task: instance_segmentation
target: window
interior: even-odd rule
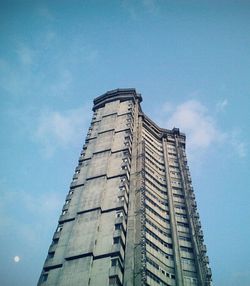
[[[198,283],[196,278],[188,277],[184,277],[184,279],[185,285],[192,286],[198,285]]]
[[[182,264],[194,265],[194,260],[189,258],[185,258],[183,257],[181,258]]]
[[[113,244],[119,244],[120,240],[120,237],[114,237],[113,240]]]
[[[119,191],[125,191],[125,187],[123,186],[119,188]]]
[[[184,214],[176,213],[176,217],[180,219],[187,219],[187,216]]]
[[[63,227],[62,225],[59,225],[56,231],[57,232],[61,232]]]
[[[124,202],[124,197],[122,196],[120,197],[118,197],[118,202]]]
[[[164,286],[169,286],[169,284],[167,284],[164,282],[157,276],[148,270],[147,271],[147,276],[151,278],[153,280],[158,284]]]
[[[185,241],[191,242],[191,238],[189,237],[183,236],[179,236],[179,239]]]
[[[109,285],[115,286],[118,285],[122,285],[118,276],[111,276],[113,277],[109,277]]]
[[[59,238],[54,238],[52,242],[53,245],[54,243],[54,245],[58,243],[59,242]]]
[[[185,252],[192,253],[193,252],[192,248],[181,246],[180,245],[180,250]]]
[[[111,266],[113,267],[117,267],[118,266],[122,271],[122,265],[119,259],[120,258],[115,258],[111,259]]]
[[[44,273],[43,275],[42,273],[41,281],[42,283],[46,281],[47,281],[48,277],[48,273]]]
[[[156,229],[157,231],[166,236],[170,238],[171,238],[171,237],[170,233],[168,233],[164,230],[163,230],[160,228],[156,226],[157,225],[153,223],[152,220],[148,220],[146,217],[146,222],[152,227]]]
[[[126,182],[126,178],[125,177],[121,177],[121,182]]]
[[[175,204],[174,207],[178,209],[185,210],[186,210],[185,206],[179,205],[180,204]]]
[[[123,214],[123,211],[118,211],[117,210],[116,215],[117,218],[125,216]]]
[[[119,259],[117,258],[113,259],[111,261],[111,266],[113,266],[113,267],[118,265],[119,261]]]
[[[159,270],[159,265],[154,261],[147,257],[147,262],[152,265],[152,266],[158,270]]]
[[[185,223],[177,221],[177,225],[179,226],[188,228],[189,226],[189,224],[187,223]]]
[[[146,210],[150,211],[150,212],[162,220],[163,222],[168,223],[170,222],[169,219],[164,218],[163,216],[158,213],[160,212],[157,212],[148,205],[146,205]],[[166,211],[164,215],[165,216],[170,214]]]
[[[158,254],[160,254],[166,258],[170,260],[173,260],[173,256],[172,255],[167,253],[163,251],[157,246],[149,240],[147,239],[146,238],[146,242],[148,246],[149,246],[158,252],[160,253]]]
[[[56,252],[49,252],[48,255],[49,260],[50,259],[54,257],[55,253]]]
[[[119,230],[122,229],[122,224],[120,222],[119,224],[115,224],[115,230]]]
[[[127,170],[128,169],[127,165],[123,165],[122,168],[122,170]]]
[[[157,235],[153,232],[151,231],[147,228],[146,227],[146,232],[151,236],[153,237],[163,245],[166,247],[171,248],[172,248],[172,244],[168,243],[163,240]]]

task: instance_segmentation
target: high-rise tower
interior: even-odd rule
[[[92,121],[66,199],[38,284],[46,286],[73,286],[122,285],[127,286],[162,285],[181,286],[194,285],[207,286],[211,285],[211,271],[209,267],[198,213],[185,152],[185,135],[176,128],[171,130],[160,128],[142,112],[140,104],[142,99],[135,89],[117,89],[106,93],[94,100]]]

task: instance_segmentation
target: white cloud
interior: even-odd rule
[[[219,131],[214,119],[208,114],[208,110],[204,105],[199,102],[195,100],[189,100],[178,106],[167,121],[167,126],[172,127],[177,127],[187,134],[189,138],[189,146],[193,149],[201,148],[205,148],[211,145],[212,143],[220,141],[223,137],[223,133]]]
[[[201,153],[205,151],[212,146],[220,146],[222,143],[229,147],[239,158],[243,158],[247,156],[247,145],[245,141],[241,139],[241,133],[239,129],[226,131],[221,129],[218,124],[215,116],[212,116],[213,112],[209,112],[207,107],[199,101],[195,100],[189,100],[178,105],[174,108],[172,104],[168,102],[162,105],[161,110],[169,117],[161,118],[160,120],[160,124],[170,129],[174,127],[180,128],[180,131],[185,133],[187,137],[187,148],[193,152],[189,153],[194,157],[200,157]],[[227,104],[226,98],[217,105],[222,110],[225,108]]]
[[[76,146],[83,137],[83,131],[86,125],[87,120],[89,112],[88,113],[89,107],[85,107],[68,110],[64,112],[54,111],[43,111],[39,119],[37,127],[35,133],[35,138],[37,142],[41,145],[46,156],[51,157],[57,148],[63,149],[67,148],[71,146]]]

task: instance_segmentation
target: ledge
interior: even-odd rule
[[[93,103],[94,103],[93,109],[91,110],[95,111],[97,109],[102,107],[107,103],[117,100],[125,101],[126,100],[133,100],[134,102],[138,99],[140,103],[142,100],[142,99],[141,95],[136,92],[136,89],[132,88],[125,88],[123,89],[117,89],[109,91],[108,91],[104,94],[94,99]]]

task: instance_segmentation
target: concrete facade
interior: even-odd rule
[[[169,130],[160,128],[142,112],[140,104],[142,99],[135,89],[120,89],[110,91],[94,100],[92,121],[63,208],[38,284],[42,286],[74,286],[119,285],[130,286],[137,285],[190,286],[196,285],[207,286],[211,285],[211,271],[209,267],[199,218],[185,152],[185,135],[176,128]]]

